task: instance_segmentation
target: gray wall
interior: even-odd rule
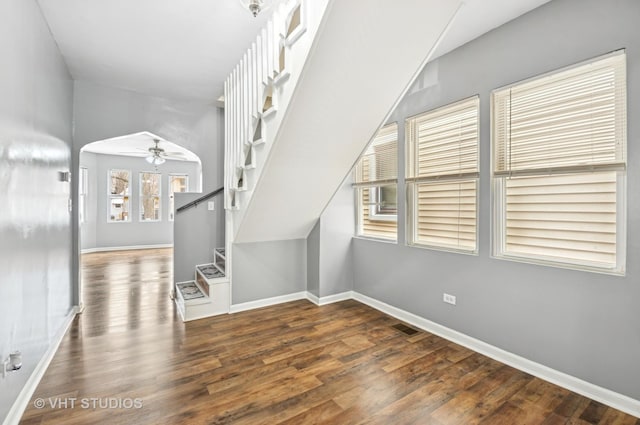
[[[202,160],[203,180],[203,193],[209,192],[223,185],[224,114],[222,110],[211,104],[200,102],[184,101],[148,96],[125,90],[106,87],[82,81],[74,81],[74,134],[72,158],[74,171],[79,168],[79,151],[88,143],[113,137],[144,131],[149,131],[162,137],[195,153]],[[210,234],[202,235],[214,241],[216,246],[224,246],[224,223],[223,208],[217,208],[217,224],[209,229]],[[74,238],[74,270],[77,270],[77,257],[79,250],[79,237],[76,231]],[[77,186],[73,185],[73,202],[77,204]],[[78,214],[74,214],[73,228],[78,229]],[[73,281],[79,281],[77,273]],[[78,298],[80,294],[74,294],[74,299]]]
[[[0,359],[5,359],[12,350],[21,350],[23,354],[23,368],[0,380],[0,423],[4,419],[22,388],[63,324],[71,308],[71,230],[68,206],[70,183],[58,181],[58,171],[69,171],[72,113],[72,84],[70,76],[35,0],[2,0],[0,4],[0,188],[5,200],[0,210],[0,344]]]
[[[97,154],[92,154],[88,152],[80,152],[80,166],[87,166],[90,178],[96,181],[96,186],[89,202],[95,211],[94,216],[89,216],[88,229],[89,236],[86,240],[84,236],[85,225],[81,229],[81,249],[137,246],[173,244],[173,222],[168,220],[169,214],[169,177],[170,173],[185,174],[189,176],[189,191],[195,191],[200,180],[199,164],[197,162],[168,160],[157,168],[157,172],[162,173],[161,182],[161,220],[157,222],[140,222],[139,173],[144,172],[155,172],[154,167],[148,164],[143,158],[113,155]],[[108,174],[110,169],[122,169],[131,171],[130,200],[130,222],[108,222]],[[96,229],[93,237],[94,245],[90,245],[92,228]]]
[[[352,240],[355,223],[354,201],[350,180],[338,190],[305,240],[275,241],[269,243],[233,244],[233,279],[232,302],[235,304],[299,292],[305,290],[319,298],[353,290],[354,272],[352,257]]]
[[[323,212],[320,219],[319,284],[319,298],[352,290],[354,279],[354,270],[351,245],[355,227],[355,218],[354,195],[351,186],[351,178],[339,189]]]
[[[233,271],[232,304],[236,304],[307,291],[318,298],[353,290],[353,268],[351,248],[355,217],[352,190],[349,182],[339,189],[305,240],[290,240],[240,244],[233,244]],[[178,238],[176,238],[176,251],[178,246]]]
[[[233,264],[232,304],[236,304],[253,301],[305,291],[307,286],[306,282],[307,274],[306,259],[307,239],[302,239],[240,244],[233,244],[232,248]]]
[[[636,399],[640,399],[640,326],[638,304],[640,296],[640,194],[636,185],[640,178],[640,34],[638,30],[640,2],[633,0],[555,0],[429,64],[414,89],[398,107],[393,118],[402,125],[406,117],[476,94],[480,94],[480,150],[481,172],[479,207],[479,255],[473,256],[406,247],[404,233],[404,202],[399,202],[399,240],[397,245],[354,238],[353,255],[355,269],[354,290],[411,312],[526,358]],[[628,110],[627,275],[620,277],[498,260],[490,258],[490,139],[489,102],[492,89],[597,56],[622,47],[627,49],[628,73]],[[457,295],[456,307],[442,303],[443,292]],[[404,161],[399,160],[399,176],[404,175]],[[397,193],[404,193],[404,182],[401,177]],[[398,140],[404,140],[403,125]]]
[[[317,297],[320,297],[320,241],[321,243],[320,234],[320,218],[307,237],[307,291]]]
[[[176,214],[174,225],[174,248],[173,252],[174,264],[174,282],[180,282],[194,279],[196,265],[209,263],[213,262],[213,249],[225,247],[224,243],[219,244],[215,240],[202,236],[212,233],[219,224],[218,216],[220,211],[224,211],[222,194]],[[203,193],[176,193],[176,209],[201,197]],[[209,201],[214,201],[214,211],[209,211],[206,206]]]

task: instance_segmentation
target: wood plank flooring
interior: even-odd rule
[[[538,379],[431,334],[393,327],[400,322],[354,300],[318,307],[305,300],[182,324],[168,295],[172,282],[171,249],[87,254],[81,259],[86,311],[76,318],[25,412],[21,424],[361,424],[424,424],[443,425],[476,424],[575,424],[640,425],[640,420]]]

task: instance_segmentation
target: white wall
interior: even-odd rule
[[[87,167],[87,186],[85,222],[81,226],[81,250],[91,249],[97,247],[96,241],[97,223],[98,199],[98,190],[97,155],[89,152],[82,152],[80,158],[80,167]]]
[[[4,198],[0,214],[0,359],[5,359],[12,350],[20,350],[23,354],[23,368],[0,380],[0,422],[4,420],[29,377],[60,331],[71,308],[71,230],[68,206],[70,183],[58,181],[58,172],[71,170],[72,81],[66,67],[35,0],[2,0],[0,4],[0,190]]]
[[[141,222],[139,218],[140,214],[139,175],[143,172],[157,172],[143,158],[125,156],[98,154],[87,152],[80,152],[80,166],[88,169],[91,193],[88,202],[88,213],[87,222],[81,226],[81,246],[83,250],[138,246],[159,245],[173,244],[173,222],[169,220],[169,175],[173,173],[178,174],[186,174],[189,178],[189,191],[197,191],[200,180],[200,164],[196,162],[167,160],[164,164],[160,165],[157,170],[161,175],[161,220],[157,222]],[[130,200],[130,222],[108,222],[108,174],[110,169],[122,169],[131,171]],[[85,228],[88,232],[85,238]]]

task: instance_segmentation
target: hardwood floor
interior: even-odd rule
[[[319,307],[303,300],[261,309],[182,324],[168,295],[171,285],[171,250],[126,251],[83,255],[82,266],[86,311],[76,318],[25,412],[21,424],[359,424],[546,424],[597,424],[640,425],[640,420],[519,371],[436,336],[398,325],[399,321],[353,300]]]

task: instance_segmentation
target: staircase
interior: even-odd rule
[[[290,0],[280,6],[269,23],[225,82],[225,206],[227,210],[227,250],[231,242],[244,243],[306,238],[324,208],[374,134],[382,125],[424,64],[456,14],[462,0],[377,0],[367,3],[337,0]]]
[[[228,313],[230,308],[230,281],[227,271],[226,251],[224,247],[214,248],[216,238],[210,239],[204,235],[211,235],[212,228],[217,228],[219,219],[213,206],[212,199],[223,194],[222,187],[205,194],[187,193],[175,193],[175,205],[182,205],[176,209],[174,224],[174,275],[178,281],[174,285],[171,295],[182,321],[188,321]]]
[[[313,38],[329,0],[289,0],[279,4],[272,17],[231,74],[225,84],[225,207],[235,219],[233,223],[240,223],[273,144],[309,53]],[[233,226],[232,234],[236,233],[237,227]]]
[[[177,282],[175,300],[184,321],[229,312],[232,252],[235,243],[259,242],[306,238],[325,207],[377,130],[381,127],[425,63],[456,14],[462,0],[376,0],[366,3],[341,0],[284,0],[275,10],[271,19],[225,82],[225,148],[224,171],[225,250],[215,250],[213,263],[196,266],[193,281]],[[233,267],[253,267],[251,263]]]
[[[225,248],[216,248],[213,253],[213,263],[195,265],[194,280],[179,282],[175,283],[174,299],[180,316],[184,322],[229,312],[230,293],[229,280],[225,272],[226,261]]]

